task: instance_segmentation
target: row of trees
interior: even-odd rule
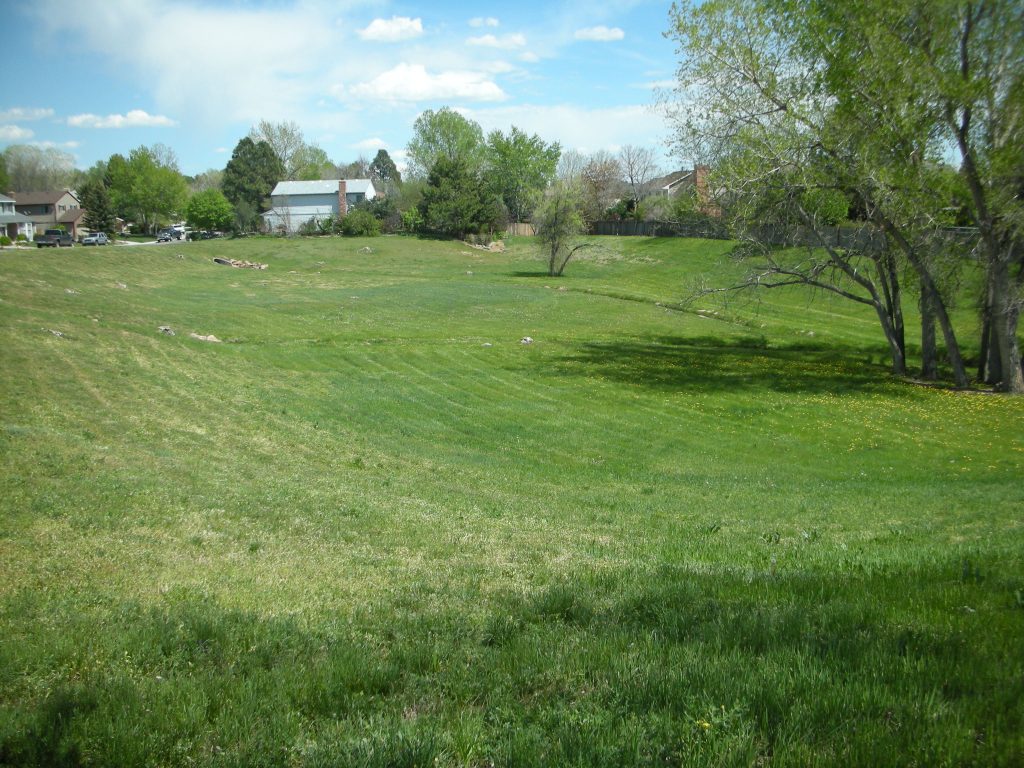
[[[216,228],[257,229],[260,213],[270,207],[270,193],[277,181],[369,177],[388,200],[367,206],[385,230],[406,229],[458,237],[504,229],[507,224],[528,221],[555,179],[574,186],[582,218],[589,222],[606,215],[641,216],[640,203],[656,170],[651,150],[627,146],[617,155],[601,151],[587,157],[575,151],[563,154],[558,142],[548,142],[513,125],[507,133],[496,129],[485,135],[479,125],[450,108],[426,111],[417,119],[408,148],[407,180],[383,148],[371,161],[362,156],[349,163],[332,163],[322,148],[306,140],[296,123],[260,121],[236,145],[225,169],[210,169],[192,178],[181,176],[174,153],[164,146],[139,147],[126,156],[116,155],[86,171],[75,170],[70,156],[58,150],[11,146],[0,157],[0,183],[5,166],[12,169],[3,188],[23,190],[74,187],[87,199],[93,226],[110,229],[115,215],[137,222],[147,230],[185,212],[188,196],[202,194],[203,210],[217,209]],[[230,205],[231,219],[224,222],[222,202],[212,205],[219,191]]]
[[[84,171],[75,168],[72,156],[60,150],[26,145],[10,145],[0,155],[0,191],[36,191],[65,188],[77,189],[87,214],[85,224],[93,229],[112,232],[117,217],[137,223],[145,232],[184,216],[195,228],[252,230],[257,227],[260,213],[269,207],[271,190],[278,181],[371,176],[381,191],[395,191],[401,183],[401,175],[386,151],[381,150],[371,163],[362,158],[347,164],[333,164],[320,147],[307,142],[296,124],[261,121],[238,143],[225,169],[210,169],[192,178],[182,175],[173,151],[161,144],[133,149],[127,156],[116,154]]]
[[[937,328],[955,381],[965,386],[969,379],[950,309],[963,276],[979,262],[985,274],[980,298],[981,342],[980,376],[1005,391],[1024,392],[1017,332],[1024,282],[1024,51],[1024,6],[1014,0],[895,0],[718,0],[695,7],[675,5],[672,34],[680,48],[679,86],[674,107],[679,150],[715,168],[714,187],[738,231],[745,233],[752,270],[744,286],[808,285],[872,307],[889,346],[894,373],[906,374],[907,360],[902,303],[907,274],[911,275],[921,305],[923,377],[937,375]],[[847,206],[873,230],[862,247],[840,247],[824,229],[836,210]],[[947,225],[966,222],[978,230],[974,242],[948,235]],[[816,246],[805,250],[776,248],[786,238]]]
[[[485,135],[479,124],[448,108],[425,112],[416,120],[413,137],[408,145],[409,175],[423,186],[418,207],[421,226],[431,232],[461,236],[467,233],[503,227],[504,222],[514,223],[531,221],[549,193],[558,193],[571,200],[581,221],[587,223],[606,217],[668,216],[667,201],[650,199],[651,185],[659,171],[653,149],[626,145],[616,154],[601,150],[587,156],[574,150],[563,153],[558,142],[549,143],[514,126],[506,133],[496,130]]]
[[[557,142],[548,143],[536,134],[529,135],[513,125],[507,134],[495,129],[486,136],[477,123],[446,107],[436,111],[428,110],[417,119],[408,148],[408,172],[414,187],[419,184],[417,208],[419,226],[429,232],[461,237],[467,234],[500,229],[508,222],[527,221],[544,191],[554,179],[562,149]]]

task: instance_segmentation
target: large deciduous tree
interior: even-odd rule
[[[649,192],[650,183],[657,173],[657,164],[654,153],[650,148],[633,145],[626,145],[621,148],[618,155],[619,164],[623,178],[629,190],[629,207],[636,215],[639,210],[639,203]]]
[[[74,174],[74,158],[69,154],[53,147],[44,148],[28,145],[10,145],[2,152],[3,162],[8,178],[7,191],[44,191],[60,189],[70,184]]]
[[[108,162],[107,171],[111,199],[118,214],[141,224],[144,230],[151,231],[160,220],[165,220],[181,212],[187,198],[187,183],[178,170],[173,152],[166,147],[158,144],[151,147],[139,147],[131,151],[127,160],[119,155],[112,156]]]
[[[262,119],[251,129],[248,137],[255,143],[266,142],[280,161],[282,180],[313,180],[322,178],[324,170],[331,164],[326,154],[318,145],[307,142],[298,124],[293,121],[274,122]]]
[[[235,209],[219,189],[208,189],[192,195],[186,207],[186,218],[190,227],[199,230],[225,230],[230,228],[235,217]]]
[[[335,170],[336,178],[343,179],[364,179],[369,177],[371,173],[370,168],[370,162],[364,155],[360,154],[356,159],[348,163],[335,165]]]
[[[622,195],[622,170],[617,158],[607,151],[601,150],[590,155],[580,172],[580,188],[582,195],[583,213],[586,220],[591,223],[601,218],[605,213]]]
[[[513,125],[507,135],[496,129],[487,136],[488,174],[491,185],[506,207],[512,222],[519,222],[527,220],[544,191],[554,178],[561,152],[558,142],[547,144],[536,133],[532,137]]]
[[[481,126],[446,106],[436,111],[430,109],[422,113],[414,123],[413,136],[407,147],[409,160],[409,175],[423,177],[428,175],[440,158],[462,163],[469,171],[475,173],[482,167],[485,160],[486,147]]]
[[[1019,4],[1003,0],[925,2],[921,0],[853,0],[842,5],[816,0],[720,0],[695,7],[673,6],[674,35],[680,45],[678,143],[688,156],[712,162],[716,172],[715,186],[727,192],[728,208],[760,257],[750,285],[808,284],[873,306],[891,348],[894,372],[906,371],[899,265],[908,264],[919,278],[925,315],[939,320],[956,382],[967,383],[940,276],[946,264],[955,263],[958,245],[940,230],[953,203],[946,185],[936,183],[951,148],[960,156],[959,176],[968,192],[961,201],[979,228],[988,276],[991,339],[998,348],[999,386],[1015,392],[1023,389],[1015,329],[1020,306],[1021,218],[1018,198],[1022,144],[1009,138],[1021,123],[1022,10]],[[844,194],[871,225],[862,241],[839,245],[825,232],[827,199]],[[798,240],[819,246],[797,255],[781,256],[771,245],[798,233]]]
[[[296,160],[298,167],[295,175],[298,180],[308,181],[335,178],[336,167],[331,161],[325,150],[314,144],[307,144]]]
[[[194,176],[187,180],[188,181],[191,195],[210,189],[222,189],[224,174],[224,170],[211,168]]]

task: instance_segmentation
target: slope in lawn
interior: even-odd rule
[[[1022,756],[1022,478],[1024,406],[1016,399],[920,388],[887,377],[883,345],[870,317],[852,305],[783,292],[761,303],[677,307],[699,274],[726,274],[728,243],[607,239],[558,280],[546,277],[529,240],[496,255],[449,243],[378,237],[372,240],[214,242],[55,255],[0,252],[0,510],[0,764],[175,764],[655,764],[1014,763]],[[212,262],[214,256],[268,263],[267,271],[235,270]]]

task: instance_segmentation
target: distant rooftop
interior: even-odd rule
[[[283,181],[278,183],[272,191],[272,196],[287,195],[294,195],[329,194],[338,192],[340,180],[332,180],[302,181]],[[345,179],[347,193],[360,193],[368,195],[373,188],[371,180],[367,179]]]
[[[54,204],[62,197],[66,194],[71,194],[77,201],[78,197],[73,191],[65,189],[58,190],[39,191],[23,192],[13,192],[15,202],[19,205],[29,205]]]

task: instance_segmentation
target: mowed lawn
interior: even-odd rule
[[[1024,754],[1024,399],[917,386],[888,376],[885,346],[872,314],[850,303],[793,291],[714,303],[677,304],[699,281],[738,274],[725,242],[609,238],[551,279],[530,240],[515,240],[506,253],[487,253],[458,243],[389,237],[364,240],[250,240],[0,254],[0,765],[177,766],[1021,765]],[[214,256],[266,263],[264,272],[217,265]],[[970,298],[964,297],[962,325],[971,329]]]

